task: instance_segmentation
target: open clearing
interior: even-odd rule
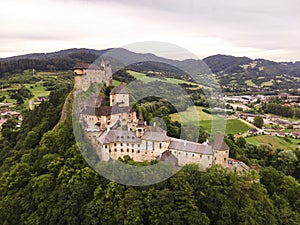
[[[226,134],[241,134],[247,132],[250,128],[249,126],[239,119],[230,119],[226,120],[220,116],[214,115],[209,114],[202,111],[203,107],[196,106],[192,107],[189,107],[186,111],[178,113],[170,114],[170,116],[173,120],[181,122],[183,124],[190,125],[194,125],[198,124],[201,126],[210,133],[213,126],[213,132],[218,131],[224,131],[224,128]],[[225,129],[225,124],[226,124],[226,128]]]
[[[246,138],[246,140],[247,142],[255,145],[264,144],[269,144],[273,146],[274,148],[285,149],[289,149],[294,150],[299,142],[300,142],[300,140],[295,139],[291,138],[287,138],[287,139],[281,137],[277,137],[268,135],[261,135],[259,136],[255,136]],[[290,140],[288,141],[285,140]]]

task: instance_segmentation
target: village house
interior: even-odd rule
[[[290,135],[291,137],[296,139],[300,138],[300,132],[291,132]]]

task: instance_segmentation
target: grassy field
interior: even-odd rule
[[[287,139],[280,137],[276,137],[268,135],[261,135],[259,136],[255,136],[246,138],[246,140],[247,142],[255,145],[264,144],[269,144],[276,148],[285,149],[289,149],[294,150],[297,146],[297,145],[300,141],[300,140],[295,139],[291,138],[287,138]],[[285,141],[288,140],[290,141]]]
[[[254,83],[251,81],[253,80],[247,80],[245,81],[246,85],[247,85],[251,87],[259,87]]]
[[[273,79],[271,80],[266,82],[262,82],[260,86],[263,87],[268,87],[273,85],[274,80]]]
[[[38,82],[35,84],[25,84],[25,87],[31,91],[34,96],[33,98],[35,98],[39,96],[48,96],[50,92],[45,89],[47,88],[43,86],[42,82]]]
[[[225,128],[225,133],[228,134],[241,134],[247,132],[250,128],[249,126],[242,121],[238,119],[229,119],[225,120],[226,127]],[[209,120],[200,121],[200,125],[210,132],[212,128],[212,124],[213,126],[213,130],[218,131],[218,130],[222,130],[222,126],[224,126],[224,119],[220,119],[222,118],[213,121]]]
[[[175,84],[179,84],[183,83],[197,85],[200,86],[198,87],[203,86],[202,85],[192,82],[182,80],[174,78],[170,78],[150,77],[146,76],[146,74],[134,71],[130,71],[129,69],[128,73],[137,79],[138,79],[145,83],[156,81],[158,80],[164,82]]]
[[[174,120],[179,121],[184,124],[191,125],[199,124],[201,126],[209,132],[211,132],[213,125],[213,132],[218,131],[222,131],[225,129],[226,134],[232,133],[230,134],[236,134],[243,133],[247,132],[250,128],[249,126],[242,121],[238,119],[230,119],[226,120],[220,116],[214,115],[209,114],[202,111],[203,107],[193,106],[195,107],[189,107],[186,111],[178,113],[170,114],[170,117]],[[226,124],[226,128],[225,128],[225,124]]]

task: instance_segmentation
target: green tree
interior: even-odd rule
[[[261,116],[258,116],[254,117],[254,125],[259,128],[262,128],[264,124],[263,118]]]

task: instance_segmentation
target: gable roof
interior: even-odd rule
[[[111,95],[116,94],[129,94],[129,92],[124,83],[121,83],[120,85],[112,89],[110,93]]]
[[[169,147],[169,149],[179,150],[181,151],[197,153],[202,154],[206,154],[213,155],[212,147],[209,145],[200,144],[195,142],[192,142],[180,139],[172,138]]]
[[[213,150],[222,151],[229,150],[229,149],[228,145],[224,142],[224,138],[222,134],[219,132],[217,132],[213,143],[212,146]]]
[[[135,136],[135,135],[132,131],[124,130],[107,130],[97,139],[101,144],[118,143],[116,142],[131,143],[141,143],[141,140]]]

